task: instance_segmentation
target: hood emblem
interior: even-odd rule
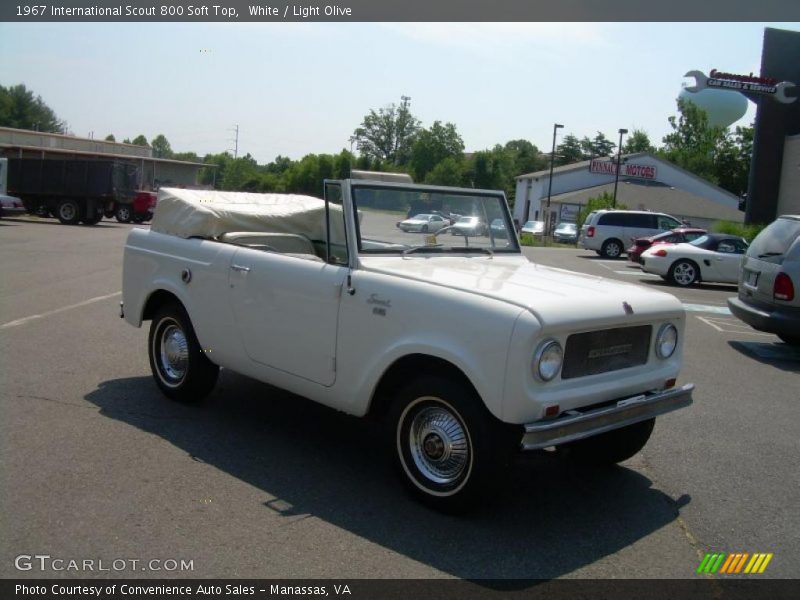
[[[624,301],[623,304],[623,308],[625,312],[626,315],[630,315],[634,314],[634,311],[632,307],[628,302]]]

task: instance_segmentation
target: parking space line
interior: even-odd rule
[[[96,297],[74,304],[56,309],[39,314],[33,315],[5,323],[0,326],[0,330],[3,330],[26,324],[33,321],[47,317],[104,300],[121,295],[121,291],[110,294]]]
[[[713,328],[721,333],[744,334],[762,336],[773,337],[773,334],[753,330],[750,326],[740,322],[734,318],[706,317],[696,316],[696,318]]]
[[[704,312],[723,315],[732,315],[731,311],[726,306],[697,304],[683,302],[684,310],[691,312]]]

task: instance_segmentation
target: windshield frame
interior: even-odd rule
[[[358,211],[357,190],[362,189],[401,191],[471,197],[484,197],[497,199],[500,203],[502,218],[505,223],[507,232],[514,232],[514,235],[503,239],[510,244],[504,248],[490,248],[492,254],[511,255],[521,255],[521,249],[505,195],[504,191],[456,187],[384,182],[367,180],[350,180],[350,196],[353,221],[355,232],[356,252],[358,256],[402,255],[409,248],[379,248],[363,249],[361,226]],[[445,252],[440,248],[431,246],[429,254],[446,255],[454,255],[465,254],[471,256],[487,256],[482,250],[475,251],[481,246],[463,248],[455,247]],[[423,248],[414,254],[426,254],[425,246],[411,246],[411,248]]]

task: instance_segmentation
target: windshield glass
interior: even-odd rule
[[[800,239],[800,221],[793,219],[779,218],[767,227],[755,237],[747,252],[748,256],[775,263],[781,264],[793,245]]]
[[[704,247],[707,242],[709,242],[710,238],[706,235],[704,235],[700,237],[689,242],[692,245],[699,247]]]
[[[364,254],[397,253],[413,249],[417,252],[441,253],[446,252],[519,252],[516,236],[508,233],[513,231],[502,194],[496,193],[426,189],[409,189],[390,187],[353,185],[354,206],[357,216],[358,242],[359,252]],[[451,215],[455,222],[453,226],[447,221],[441,221],[430,227],[423,227],[421,231],[405,231],[400,225],[408,214],[430,214],[434,212]],[[416,213],[426,209],[428,213]],[[468,229],[458,227],[468,225]]]

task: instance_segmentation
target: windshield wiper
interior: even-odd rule
[[[781,256],[785,253],[781,252],[768,252],[766,253],[760,254],[756,257],[758,258],[762,258],[778,256]]]
[[[435,244],[437,245],[418,246],[412,247],[403,251],[403,255],[406,255],[426,250],[433,250],[437,252],[440,252],[443,245],[441,244]]]
[[[494,253],[491,249],[485,247],[469,246],[464,246],[462,247],[452,247],[448,250],[455,252],[474,253],[476,252],[488,254],[491,257],[493,257]]]

